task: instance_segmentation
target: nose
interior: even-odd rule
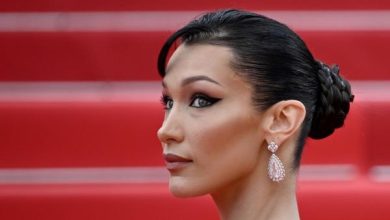
[[[157,133],[158,138],[161,142],[165,144],[174,143],[178,143],[182,142],[184,137],[184,133],[181,125],[182,125],[183,122],[178,113],[171,110],[171,112],[167,113],[162,125],[159,129]]]

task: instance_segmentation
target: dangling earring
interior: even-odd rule
[[[284,166],[282,162],[275,154],[278,148],[278,145],[273,141],[271,141],[268,145],[268,150],[272,152],[272,154],[269,160],[268,167],[268,175],[271,180],[275,182],[278,182],[283,180],[285,176],[285,170]]]

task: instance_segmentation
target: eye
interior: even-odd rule
[[[199,94],[197,94],[193,96],[190,106],[197,108],[202,108],[210,106],[214,104],[220,100],[220,99],[207,96],[208,95]]]
[[[172,98],[171,98],[168,96],[163,94],[161,98],[161,102],[165,110],[169,110],[171,109],[173,105],[173,101]]]

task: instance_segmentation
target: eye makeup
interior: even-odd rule
[[[167,110],[171,109],[173,105],[173,102],[172,98],[167,95],[163,93],[161,96],[160,101],[163,106],[164,109]]]
[[[203,108],[208,107],[216,103],[222,99],[218,98],[215,98],[202,93],[196,93],[192,96],[190,106],[192,107],[199,108]]]
[[[203,108],[211,106],[221,100],[221,98],[218,98],[212,97],[203,93],[197,92],[190,97],[189,104],[190,107],[199,108]],[[172,108],[174,103],[173,99],[169,96],[165,94],[162,94],[160,101],[166,111]]]

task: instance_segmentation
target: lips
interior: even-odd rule
[[[181,169],[186,167],[192,163],[194,161],[174,154],[164,154],[164,158],[166,166],[168,170],[173,171]]]

